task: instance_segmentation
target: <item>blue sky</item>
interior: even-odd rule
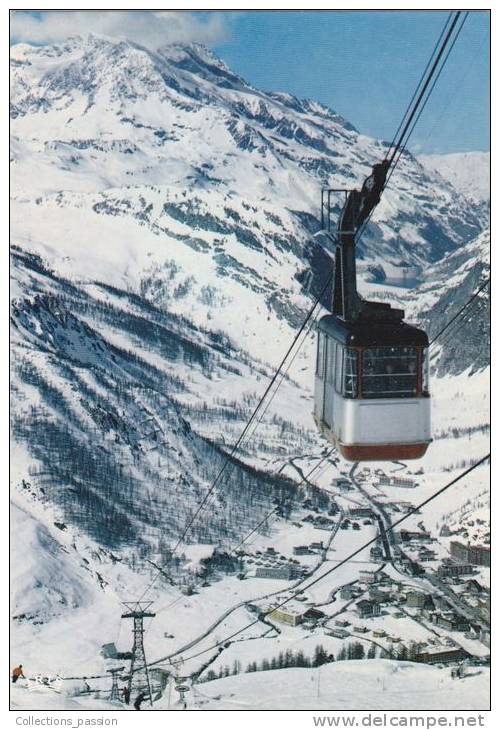
[[[286,90],[300,97],[310,97],[326,103],[347,118],[362,132],[377,137],[392,138],[447,17],[448,12],[254,12],[235,15],[231,22],[231,38],[214,48],[231,67],[256,86],[269,90]],[[487,13],[470,13],[446,66],[412,138],[412,149],[428,152],[447,152],[489,149],[489,17]]]
[[[234,70],[254,85],[265,90],[286,91],[298,96],[316,99],[332,107],[367,135],[388,139],[392,138],[449,12],[407,11],[403,12],[311,11],[273,12],[161,13],[83,12],[14,13],[11,27],[14,41],[48,42],[89,30],[128,37],[156,48],[164,42],[193,40],[206,43]],[[412,151],[431,153],[489,149],[489,15],[485,12],[471,12],[411,141]]]

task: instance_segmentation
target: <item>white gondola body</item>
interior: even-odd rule
[[[337,446],[346,459],[355,461],[372,460],[412,459],[422,457],[431,441],[430,399],[427,386],[425,333],[405,325],[391,329],[385,337],[394,347],[373,349],[369,337],[380,338],[380,334],[373,331],[360,335],[359,329],[353,336],[348,326],[327,315],[320,324],[320,337],[324,340],[318,343],[318,354],[315,382],[314,417],[319,428],[329,441]],[[362,362],[372,364],[367,353],[396,352],[414,353],[415,363],[411,374],[390,376],[368,374]],[[374,387],[379,387],[391,379],[404,390],[396,391],[393,397],[375,397]],[[349,340],[356,343],[356,348],[346,344]],[[402,361],[393,355],[393,363]],[[398,350],[399,341],[404,343]],[[409,363],[410,356],[404,355]],[[378,362],[384,362],[381,355]],[[414,336],[415,346],[411,345]],[[346,396],[346,387],[350,390]]]

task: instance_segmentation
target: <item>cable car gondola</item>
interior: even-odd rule
[[[404,322],[404,312],[385,303],[364,301],[356,291],[355,242],[356,233],[379,201],[389,165],[385,162],[374,166],[372,174],[365,182],[361,191],[353,190],[348,194],[341,214],[336,238],[335,267],[332,313],[321,318],[318,328],[314,415],[318,427],[328,440],[337,446],[341,454],[349,461],[416,459],[424,455],[430,442],[430,401],[428,385],[428,337],[424,331]],[[324,204],[322,200],[322,216],[324,221]],[[328,196],[328,223],[330,190]]]

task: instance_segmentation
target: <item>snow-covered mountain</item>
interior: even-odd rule
[[[189,586],[201,578],[222,582],[224,597],[212,586],[203,596],[206,607],[190,621],[179,616],[175,646],[181,646],[183,633],[197,634],[195,619],[208,624],[214,607],[239,591],[252,597],[251,585],[221,570],[228,551],[275,506],[274,518],[258,532],[288,531],[290,517],[306,504],[327,511],[329,495],[300,477],[326,450],[311,418],[314,333],[310,333],[257,427],[251,430],[173,561],[168,552],[219,472],[331,268],[327,239],[318,235],[320,187],[348,188],[361,185],[373,164],[385,156],[386,143],[366,137],[334,111],[314,101],[254,89],[202,45],[168,46],[154,53],[132,43],[92,35],[38,48],[20,43],[12,48],[12,407],[14,520],[30,534],[28,570],[16,574],[15,618],[18,643],[35,663],[37,652],[28,648],[35,632],[46,644],[68,624],[80,627],[96,604],[111,611],[132,591],[139,595],[160,566],[164,574],[154,588],[161,600],[174,584]],[[484,205],[473,206],[448,181],[405,153],[360,243],[360,272],[406,263],[418,267],[420,285],[411,291],[371,280],[361,282],[362,293],[403,304],[412,320],[424,322],[434,334],[488,274],[489,220]],[[463,327],[461,344],[437,350],[433,360],[438,393],[437,438],[423,464],[430,485],[462,459],[482,455],[487,417],[488,300],[481,298],[475,324]],[[211,563],[192,560],[189,542],[215,547]],[[109,638],[110,622],[94,627],[92,653]],[[465,388],[467,420],[457,425],[455,397]],[[474,498],[485,489],[485,474],[471,486]],[[39,579],[32,579],[41,554],[47,557]],[[343,476],[347,470],[333,457],[329,467]],[[83,656],[81,671],[87,671],[89,657]],[[457,509],[471,493],[458,496]],[[154,641],[166,643],[159,628]],[[73,662],[80,645],[67,658]]]
[[[490,152],[473,151],[473,152],[426,155],[420,155],[418,158],[422,165],[430,171],[438,172],[444,179],[448,181],[464,196],[476,202],[483,203],[489,203],[490,197]]]

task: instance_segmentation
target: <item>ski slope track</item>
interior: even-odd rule
[[[206,48],[196,44],[166,46],[154,53],[133,43],[92,35],[38,47],[20,43],[11,48],[11,97],[12,607],[12,662],[23,662],[28,676],[104,674],[114,663],[100,654],[101,645],[114,642],[120,652],[130,650],[130,627],[121,622],[122,601],[138,598],[149,585],[157,616],[147,627],[145,643],[150,661],[192,647],[187,654],[206,653],[187,662],[185,674],[202,677],[230,662],[262,661],[289,647],[311,656],[317,643],[336,653],[344,643],[316,628],[307,635],[297,628],[260,622],[218,653],[209,648],[249,623],[249,602],[264,611],[300,581],[254,577],[264,551],[273,545],[283,563],[295,560],[293,547],[323,540],[324,546],[297,561],[306,574],[320,573],[376,533],[374,525],[340,531],[337,516],[330,534],[307,521],[308,514],[328,514],[336,501],[340,515],[365,502],[362,489],[340,494],[331,479],[349,475],[350,466],[333,455],[310,480],[300,479],[327,454],[327,443],[317,434],[311,414],[316,333],[310,332],[263,417],[229,462],[226,472],[174,556],[169,552],[217,476],[331,270],[331,244],[318,233],[320,187],[349,188],[360,186],[374,163],[384,158],[388,144],[364,135],[338,113],[316,101],[255,89]],[[359,244],[360,293],[404,307],[410,321],[422,323],[433,337],[489,276],[489,220],[485,202],[469,200],[454,179],[405,152]],[[417,504],[489,450],[489,288],[431,349],[434,441],[422,462],[383,467],[419,482],[414,490],[372,487],[377,464],[367,464],[363,487],[382,504],[404,499]],[[318,695],[316,669],[292,668],[202,682],[191,709],[273,709],[285,677],[299,708],[328,706],[322,695],[339,685],[340,663],[325,667]],[[484,708],[488,675],[483,667],[472,678],[450,683],[447,670],[376,659],[387,690],[383,709],[408,707],[400,682],[411,674],[422,689],[422,709],[457,709],[465,696],[472,709]],[[435,535],[445,524],[477,545],[489,542],[488,468],[483,466],[417,517]],[[96,680],[96,696],[77,695],[78,682],[57,691],[29,683],[14,687],[12,701],[15,708],[110,709],[104,682]],[[307,606],[323,605],[328,617],[353,609],[336,594],[372,561],[368,551],[311,590]],[[369,662],[348,661],[350,683],[362,682],[367,703],[378,691]],[[415,288],[399,288],[384,281],[402,264],[416,266]],[[410,617],[399,630],[409,638],[428,636]],[[231,549],[262,520],[263,524],[238,556]],[[346,688],[345,709],[358,708]],[[450,539],[439,537],[439,549],[446,555]]]

